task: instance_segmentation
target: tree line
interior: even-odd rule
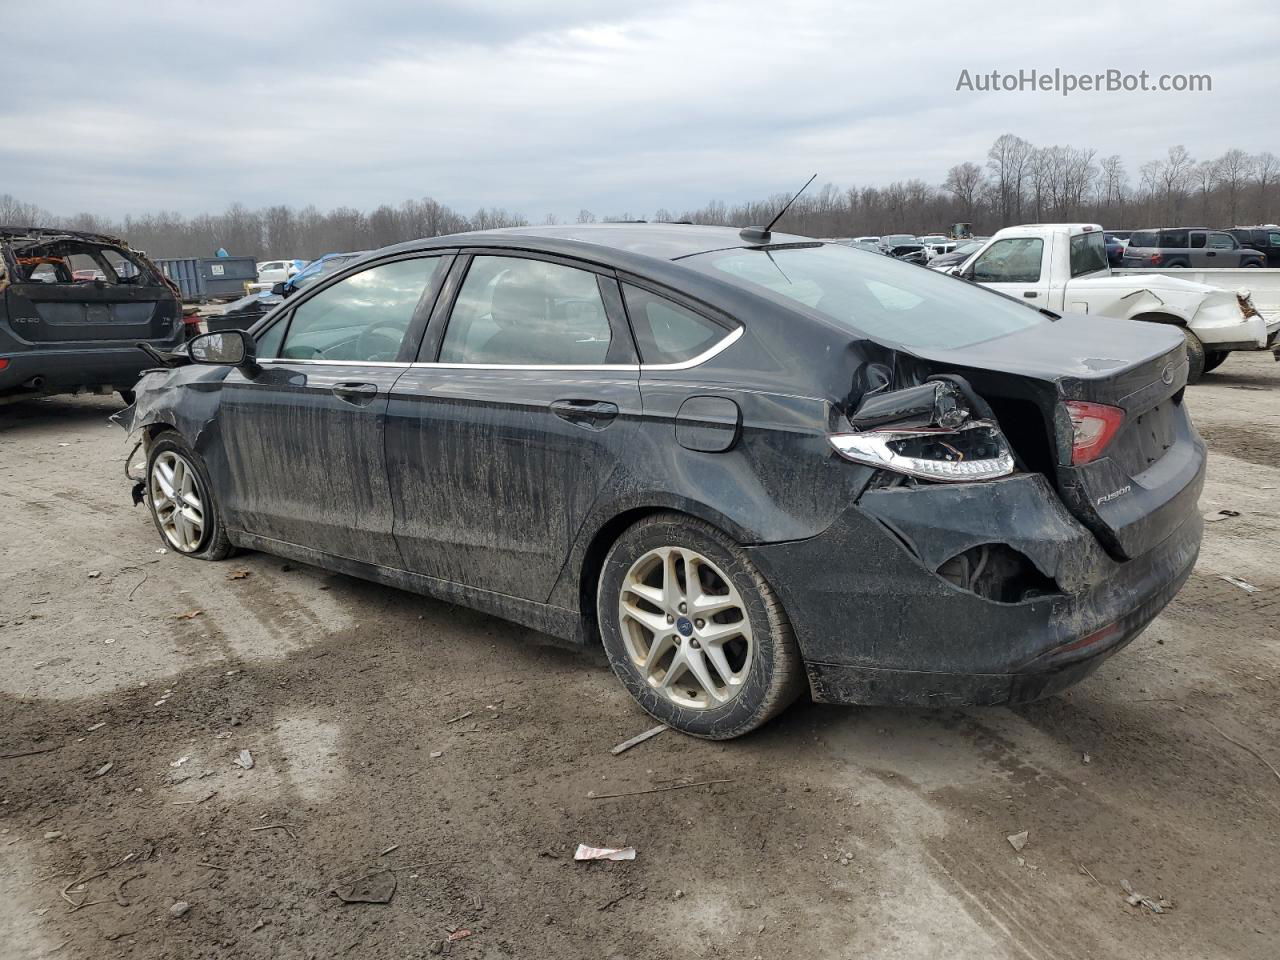
[[[812,237],[945,231],[953,222],[970,222],[977,233],[991,233],[1003,226],[1025,222],[1092,221],[1114,229],[1184,225],[1223,227],[1270,222],[1280,208],[1280,158],[1268,151],[1253,155],[1233,148],[1218,157],[1196,160],[1182,144],[1170,147],[1164,156],[1143,164],[1132,177],[1119,154],[1100,156],[1095,149],[1062,145],[1037,146],[1011,133],[997,137],[982,162],[964,161],[951,167],[940,185],[913,178],[878,186],[826,186],[799,197],[776,228]],[[39,224],[120,236],[154,257],[211,256],[220,246],[233,254],[265,259],[293,256],[311,259],[329,252],[370,249],[414,238],[529,224],[523,215],[500,208],[483,208],[468,216],[428,197],[366,211],[344,206],[328,211],[277,205],[255,210],[235,202],[220,214],[185,215],[168,211],[128,215],[117,221],[86,212],[60,217],[4,193],[0,197],[0,224]],[[729,205],[718,199],[699,209],[676,212],[663,208],[648,216],[622,212],[599,217],[584,208],[576,221],[649,219],[735,226],[767,224],[789,197],[783,192],[766,198]],[[540,222],[558,222],[552,214]]]

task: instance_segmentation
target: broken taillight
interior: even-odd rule
[[[959,482],[995,479],[1013,472],[1014,460],[1007,442],[998,427],[989,421],[972,421],[956,429],[884,429],[851,434],[839,434],[828,437],[832,445],[845,459],[912,477],[943,482]]]
[[[1101,455],[1125,420],[1125,411],[1121,408],[1108,405],[1078,401],[1067,401],[1065,405],[1069,414],[1073,429],[1073,435],[1071,465],[1078,466],[1089,463]]]

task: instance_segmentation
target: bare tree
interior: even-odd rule
[[[987,166],[992,172],[998,204],[1000,221],[1008,223],[1021,219],[1024,184],[1029,160],[1034,149],[1030,143],[1011,133],[1006,133],[997,138],[988,152]]]
[[[1269,223],[1271,206],[1269,193],[1269,189],[1274,186],[1280,175],[1280,158],[1269,151],[1265,151],[1254,157],[1254,172],[1258,187],[1258,198],[1256,203],[1257,213],[1257,222],[1262,223]]]
[[[1254,169],[1254,159],[1240,149],[1230,149],[1217,162],[1220,179],[1225,192],[1226,210],[1226,219],[1233,225],[1239,222],[1238,212],[1240,196]]]
[[[981,167],[974,163],[966,161],[951,168],[942,187],[952,194],[960,205],[962,217],[965,221],[971,221],[978,201],[985,188],[985,176]]]

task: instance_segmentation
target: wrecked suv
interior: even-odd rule
[[[741,735],[772,717],[807,688],[816,701],[851,704],[996,704],[1042,697],[1079,681],[1143,630],[1187,579],[1199,551],[1205,450],[1183,405],[1188,363],[1179,332],[1035,309],[968,283],[837,244],[750,230],[679,225],[603,224],[457,235],[384,248],[281,304],[251,330],[204,334],[139,382],[137,404],[118,418],[146,444],[136,491],[170,550],[211,561],[248,547],[473,607],[579,646],[601,642],[619,679],[649,714],[687,733],[715,739]]]
[[[118,239],[102,235],[49,228],[0,226],[0,402],[38,395],[87,391],[106,393],[118,391],[127,403],[132,401],[132,388],[142,369],[155,364],[134,346],[142,340],[160,349],[173,349],[185,340],[179,294],[154,263]]]

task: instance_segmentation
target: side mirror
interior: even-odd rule
[[[257,369],[255,340],[245,331],[241,330],[206,333],[192,338],[187,345],[188,352],[193,362],[202,364],[235,366],[251,371]]]
[[[283,297],[287,295],[286,290],[286,285],[284,281],[277,281],[272,285],[271,292],[274,295]]]

